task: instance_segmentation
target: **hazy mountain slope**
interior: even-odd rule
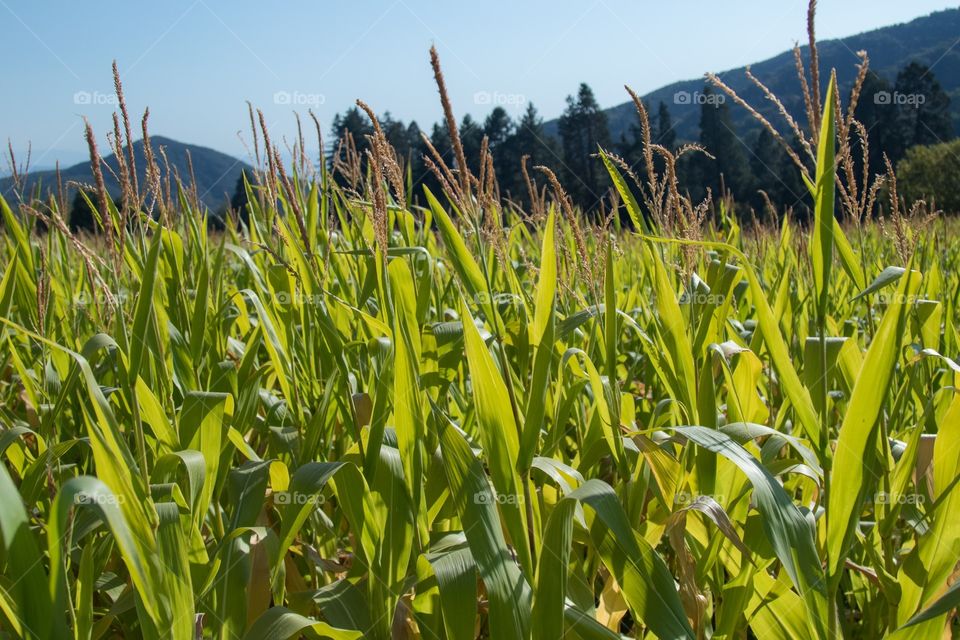
[[[837,69],[839,82],[845,98],[856,75],[857,51],[866,50],[870,58],[872,70],[893,83],[900,68],[915,60],[932,67],[934,74],[951,98],[951,109],[955,124],[960,125],[960,9],[949,9],[903,23],[840,39],[819,41],[820,66],[824,77],[832,67]],[[678,139],[687,141],[698,139],[700,107],[696,102],[695,94],[703,91],[704,79],[699,78],[673,83],[643,96],[654,114],[661,100],[669,107]],[[779,96],[794,116],[803,120],[803,101],[796,75],[792,51],[786,51],[770,59],[751,65],[752,72]],[[748,102],[758,107],[777,126],[781,123],[772,105],[744,74],[745,66],[718,74]],[[630,135],[630,126],[637,122],[635,108],[631,101],[606,109],[612,139],[617,142],[623,134]],[[756,123],[742,108],[731,104],[731,115],[737,131],[742,135],[756,129]],[[548,134],[557,135],[557,119],[544,123]],[[801,50],[806,61],[808,49],[805,45]]]
[[[164,165],[160,156],[160,148],[164,149],[172,172],[186,182],[191,182],[188,155],[192,163],[198,191],[201,201],[213,210],[222,205],[231,195],[242,170],[252,170],[249,165],[231,156],[206,147],[188,144],[160,136],[151,136],[151,144],[162,170]],[[92,185],[93,177],[89,162],[82,162],[62,170],[62,178],[65,184],[72,182]],[[56,174],[52,171],[39,171],[30,173],[28,180],[28,189],[34,189],[39,184],[42,190],[56,188]],[[108,190],[116,196],[119,192],[119,185],[113,174],[117,172],[116,158],[112,153],[103,160],[113,171],[104,170],[104,177]],[[135,141],[133,146],[139,181],[141,185],[145,182],[144,172],[146,164],[144,157],[142,141]],[[0,191],[8,200],[12,195],[12,179],[0,179]]]

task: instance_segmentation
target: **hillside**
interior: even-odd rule
[[[904,23],[885,27],[845,38],[818,42],[821,70],[824,75],[832,68],[836,68],[842,95],[847,96],[856,74],[857,51],[864,50],[870,55],[870,69],[892,83],[900,69],[913,60],[931,67],[944,90],[950,95],[953,121],[960,130],[960,47],[955,48],[960,32],[960,9],[948,9]],[[642,96],[655,113],[659,102],[664,102],[669,108],[678,139],[682,141],[697,140],[699,128],[700,105],[691,100],[684,104],[674,98],[679,94],[685,97],[703,91],[704,79],[699,78],[670,84]],[[781,98],[790,112],[802,122],[803,103],[796,75],[792,50],[788,50],[770,59],[751,65],[752,72]],[[777,125],[781,122],[771,105],[745,75],[745,66],[718,74],[724,81]],[[617,141],[624,135],[630,135],[630,127],[637,122],[633,102],[625,103],[606,109],[612,140]],[[757,128],[756,121],[737,105],[731,105],[731,114],[736,130],[742,135]],[[547,133],[556,137],[558,122],[557,118],[544,124]],[[806,61],[809,49],[805,45],[801,50]]]
[[[160,147],[164,149],[172,171],[188,182],[190,174],[188,156],[192,159],[193,169],[201,202],[213,210],[221,206],[232,194],[242,170],[252,170],[249,165],[231,156],[209,148],[185,143],[161,136],[151,136],[151,144],[155,154],[159,158]],[[61,171],[64,184],[72,182],[93,184],[93,177],[89,162],[80,162]],[[42,189],[54,188],[56,184],[55,171],[32,171],[28,178],[28,188],[33,189],[39,184]],[[115,155],[111,154],[103,159],[113,171],[104,171],[105,182],[108,190],[116,197],[120,190],[119,185],[113,174],[118,171]],[[142,140],[134,141],[134,153],[140,185],[145,183],[144,170],[146,165]],[[12,181],[9,177],[0,180],[0,193],[9,200],[12,195]]]

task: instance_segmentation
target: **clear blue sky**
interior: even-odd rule
[[[131,111],[151,110],[151,132],[245,156],[237,131],[247,129],[246,99],[263,109],[277,141],[294,132],[292,110],[313,105],[327,134],[332,117],[361,97],[378,112],[388,110],[405,121],[415,118],[422,127],[440,119],[441,113],[429,66],[428,48],[437,44],[456,114],[482,117],[496,101],[518,113],[531,100],[546,119],[557,116],[580,81],[589,82],[603,107],[625,102],[624,82],[643,93],[668,83],[765,59],[805,39],[806,0],[487,0],[473,3],[427,0],[273,0],[166,0],[159,2],[104,0],[0,0],[0,59],[4,60],[5,97],[0,100],[0,135],[20,152],[33,143],[35,165],[77,161],[84,151],[81,116],[87,116],[101,136],[110,129],[111,60],[118,59]],[[821,0],[818,16],[818,36],[824,40],[903,21],[957,4],[935,0]]]

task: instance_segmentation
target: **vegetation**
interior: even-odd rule
[[[164,176],[171,175],[171,188],[175,175],[196,190],[199,202],[214,211],[218,211],[233,189],[242,172],[252,170],[248,165],[226,154],[204,147],[184,143],[156,135],[150,142]],[[78,220],[71,220],[71,224],[89,231],[96,230],[83,206],[82,199],[76,199],[76,186],[83,185],[91,195],[94,190],[94,175],[89,162],[49,171],[30,171],[29,156],[18,164],[15,158],[9,158],[8,163],[13,170],[11,177],[0,179],[0,194],[9,201],[17,201],[21,196],[40,197],[49,191],[56,193],[59,200],[68,202],[64,210],[73,218],[74,211],[71,201],[80,207],[77,213]],[[102,170],[105,186],[112,197],[119,198],[121,193],[120,168],[117,158],[117,149],[112,145],[110,154],[104,156]],[[137,182],[141,184],[147,179],[145,169],[148,164],[142,139],[133,143],[132,162],[136,169]],[[122,145],[120,155],[124,156],[126,166],[131,163],[127,145]]]
[[[911,201],[922,199],[933,202],[939,207],[952,213],[960,211],[960,204],[955,187],[960,179],[960,141],[955,141],[927,146],[917,146],[910,149],[903,160],[898,165],[898,174],[904,196]]]
[[[818,64],[825,69],[835,68],[842,95],[847,95],[856,81],[857,51],[868,51],[871,57],[871,72],[890,85],[894,85],[901,71],[913,62],[932,68],[941,87],[951,99],[951,115],[955,130],[960,122],[960,111],[957,97],[960,93],[960,51],[953,47],[960,29],[960,8],[951,8],[906,22],[839,39],[817,41]],[[694,100],[678,101],[678,95],[685,97],[704,90],[701,79],[690,79],[666,85],[643,96],[644,100],[655,110],[661,101],[669,108],[678,140],[689,142],[698,139],[701,104]],[[793,51],[787,50],[771,58],[749,65],[750,72],[775,92],[795,118],[803,119],[805,104],[795,80],[796,65]],[[770,121],[779,122],[776,105],[766,100],[763,91],[754,85],[746,75],[747,66],[722,72],[723,79]],[[632,101],[605,108],[612,139],[619,140],[636,122],[636,113]],[[748,144],[762,129],[747,111],[732,108],[731,115],[735,130]],[[810,63],[810,49],[807,43],[801,43],[800,52],[805,65]],[[557,135],[557,120],[544,122],[546,133]],[[863,101],[861,107],[869,106],[873,102]],[[873,134],[882,135],[881,131],[874,129]]]
[[[531,165],[545,165],[562,178],[574,203],[585,211],[597,210],[611,183],[592,156],[598,147],[618,153],[635,173],[645,174],[641,125],[635,118],[628,131],[615,139],[608,125],[608,114],[599,107],[589,86],[584,83],[567,100],[567,106],[556,125],[556,138],[545,129],[532,103],[516,124],[502,106],[494,107],[482,125],[466,115],[458,126],[468,163],[479,157],[484,135],[493,154],[493,168],[502,194],[523,206],[531,206],[521,165],[522,155],[531,155]],[[685,93],[684,101],[696,101],[698,126],[695,139],[679,139],[668,105],[659,101],[651,141],[674,154],[683,144],[697,142],[709,155],[692,155],[677,164],[678,178],[697,200],[728,191],[742,204],[740,213],[745,217],[765,217],[768,202],[780,210],[791,208],[797,217],[809,217],[811,211],[802,182],[790,168],[790,156],[776,141],[770,131],[752,121],[748,128],[733,118],[743,112],[710,82],[693,93]],[[913,61],[900,70],[893,85],[872,71],[861,82],[855,117],[871,135],[865,162],[870,175],[885,174],[887,160],[896,165],[912,147],[950,141],[956,136],[950,113],[950,99],[929,67]],[[422,159],[430,156],[428,142],[446,161],[453,161],[453,152],[447,125],[435,125],[426,140],[415,122],[405,126],[386,113],[380,121],[388,141],[407,162],[416,195],[426,186],[436,193],[443,188]],[[368,147],[366,139],[373,131],[372,121],[360,108],[353,107],[334,119],[332,132],[336,140],[352,139],[361,160]],[[795,119],[804,117],[801,97],[793,107],[783,109]],[[758,91],[759,78],[747,70],[750,85],[744,96]],[[727,73],[723,82],[740,95],[735,83]],[[781,135],[794,135],[788,126],[776,127]],[[799,138],[791,141],[794,153],[802,148]],[[660,157],[653,158],[659,171],[664,168]],[[330,166],[344,148],[333,151]],[[803,59],[799,48],[794,55]],[[478,174],[479,166],[470,166]]]
[[[489,136],[472,156],[457,126],[448,126],[452,165],[431,142],[422,161],[442,190],[423,189],[424,206],[415,205],[410,168],[369,106],[357,101],[371,125],[361,146],[346,134],[331,165],[311,166],[301,139],[286,167],[260,118],[255,173],[245,184],[245,216],[228,215],[222,233],[208,230],[195,189],[176,180],[167,191],[144,124],[144,180],[122,170],[121,198],[109,198],[93,131],[87,127],[95,188],[87,203],[99,235],[71,232],[61,199],[0,201],[3,221],[0,307],[0,635],[29,638],[393,638],[500,639],[942,637],[952,630],[960,593],[954,580],[960,549],[960,411],[957,318],[960,265],[956,223],[902,202],[892,170],[875,180],[858,172],[856,102],[868,70],[864,56],[852,94],[839,100],[835,78],[806,68],[807,130],[792,122],[792,142],[757,115],[800,179],[812,214],[809,228],[790,219],[742,225],[727,192],[691,199],[677,179],[677,165],[706,151],[657,145],[644,103],[631,93],[639,118],[641,175],[611,151],[593,150],[612,187],[601,208],[584,215],[549,168],[521,165],[530,206],[523,209],[500,198]],[[447,123],[455,123],[436,52],[431,53]],[[873,218],[881,192],[891,201],[880,225]],[[716,90],[739,100],[737,93],[719,81]]]

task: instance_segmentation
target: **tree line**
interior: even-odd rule
[[[544,164],[557,174],[575,203],[586,211],[595,211],[610,186],[609,177],[596,156],[599,147],[618,154],[641,175],[644,161],[639,120],[619,139],[613,141],[606,116],[587,83],[581,83],[576,93],[567,97],[565,109],[558,122],[557,137],[548,134],[535,106],[531,102],[516,120],[501,106],[494,107],[482,122],[467,113],[460,122],[459,131],[468,165],[476,175],[484,136],[494,159],[494,169],[502,195],[524,206],[528,202],[527,186],[521,170],[521,157],[528,155],[528,168]],[[737,202],[750,207],[762,218],[767,198],[780,211],[792,208],[798,216],[806,215],[806,189],[784,150],[768,131],[736,132],[730,116],[731,105],[709,86],[703,87],[698,140],[679,140],[673,127],[669,106],[661,101],[654,111],[646,104],[651,122],[651,141],[673,151],[686,142],[697,142],[710,154],[686,153],[678,162],[677,171],[682,183],[691,187],[691,196],[700,200],[709,191],[715,196],[727,190]],[[956,136],[949,109],[950,100],[929,68],[914,61],[900,70],[893,84],[871,71],[864,84],[855,113],[869,134],[868,171],[872,174],[885,172],[885,155],[895,166],[911,147],[949,141]],[[397,120],[388,111],[379,120],[385,134],[409,168],[409,178],[418,194],[424,184],[436,193],[442,187],[423,161],[429,152],[417,123]],[[374,127],[365,112],[354,106],[334,118],[332,136],[338,141],[350,135],[362,159]],[[425,137],[453,165],[453,154],[446,124],[434,123]]]

